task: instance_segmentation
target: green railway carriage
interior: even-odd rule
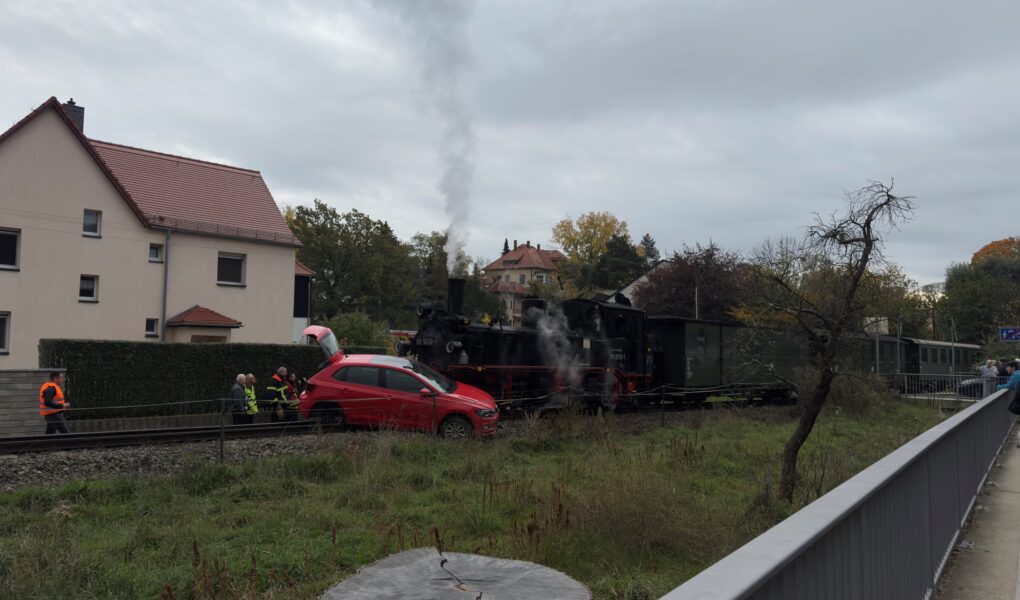
[[[806,365],[809,359],[809,342],[804,334],[794,331],[764,330],[740,324],[669,316],[647,317],[649,371],[653,384],[683,400],[698,401],[717,394],[773,399],[786,393],[784,381],[792,378],[796,368]],[[952,373],[970,373],[979,359],[980,346],[903,337],[862,335],[851,343],[851,350],[842,361],[840,370],[883,374],[908,373],[923,381]]]

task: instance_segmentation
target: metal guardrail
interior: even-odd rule
[[[1008,377],[983,377],[976,373],[934,374],[899,373],[884,374],[891,386],[903,395],[936,399],[956,399],[977,400],[990,395],[995,391],[997,385],[1007,383]]]
[[[917,437],[664,596],[664,600],[784,600],[855,599],[926,600],[932,598],[937,581],[1016,418],[1007,409],[1012,394],[1002,390],[978,402]]]

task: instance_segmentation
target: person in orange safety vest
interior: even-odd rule
[[[57,433],[70,433],[63,414],[66,409],[70,408],[70,404],[65,401],[62,389],[65,379],[64,372],[50,372],[49,380],[41,386],[39,394],[40,413],[46,421],[47,425],[45,432],[46,435]]]

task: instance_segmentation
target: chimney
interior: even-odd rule
[[[530,247],[530,240],[527,240],[525,245],[528,247]]]
[[[78,106],[71,97],[67,102],[61,105],[65,112],[78,129],[83,132],[84,118],[84,107]]]
[[[453,315],[458,315],[463,312],[465,280],[457,278],[450,278],[448,281],[448,295],[447,299],[448,303],[448,312]]]
[[[540,251],[541,251],[541,247],[540,242],[538,245],[537,243],[536,249]]]
[[[513,246],[514,251],[515,250],[516,250],[518,246],[518,242],[515,238]]]

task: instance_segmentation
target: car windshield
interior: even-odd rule
[[[411,370],[434,387],[446,393],[451,393],[456,390],[457,382],[434,371],[425,365],[417,361],[409,361]]]

